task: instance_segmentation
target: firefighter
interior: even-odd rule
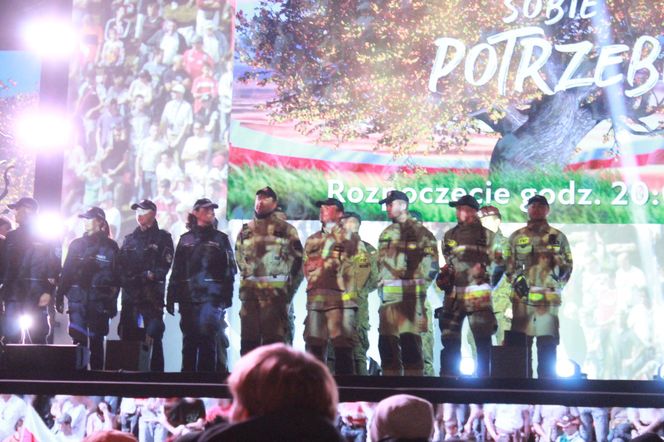
[[[269,186],[256,191],[254,219],[243,225],[235,245],[235,254],[242,278],[240,285],[240,298],[242,305],[240,313],[241,329],[241,356],[259,346],[277,342],[287,342],[290,327],[288,317],[289,308],[294,290],[302,281],[302,246],[296,229],[275,213],[278,205],[278,196]]]
[[[438,270],[438,256],[435,236],[408,213],[409,200],[406,194],[397,190],[392,190],[378,203],[386,205],[387,213],[392,222],[379,236],[378,258],[380,277],[378,285],[382,303],[379,310],[379,349],[384,375],[401,375],[422,376],[424,368],[421,333],[426,332],[429,327],[426,305],[426,292]]]

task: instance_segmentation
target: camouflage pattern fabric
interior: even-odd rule
[[[522,272],[526,279],[530,289],[527,297],[513,296],[513,311],[512,330],[525,333],[530,336],[559,336],[558,310],[562,301],[561,296],[562,290],[569,279],[573,268],[573,263],[570,245],[565,235],[544,221],[536,222],[530,221],[527,226],[516,231],[509,237],[509,246],[506,253],[508,275],[513,276],[518,272]]]

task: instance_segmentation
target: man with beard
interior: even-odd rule
[[[435,238],[431,232],[408,213],[409,200],[407,194],[393,189],[379,204],[386,204],[387,214],[393,223],[384,230],[379,237],[378,258],[380,277],[378,284],[382,302],[379,312],[379,349],[384,375],[394,375],[422,376],[424,367],[421,333],[426,332],[429,326],[426,298],[427,290],[438,270],[438,255]]]
[[[538,377],[556,377],[556,352],[559,341],[559,331],[558,310],[561,304],[561,293],[572,273],[573,263],[570,245],[565,235],[548,224],[547,219],[550,210],[548,201],[542,195],[535,195],[528,200],[527,207],[529,220],[527,226],[517,230],[510,237],[507,252],[507,272],[514,284],[516,294],[513,298],[513,310],[512,331],[524,334],[528,337],[526,341],[528,358],[527,363],[529,377],[532,377],[532,358],[531,351],[533,340],[537,338],[536,342],[538,355]],[[525,279],[526,284],[518,283]]]
[[[122,287],[122,307],[118,332],[121,339],[127,341],[145,341],[152,344],[152,353],[150,367],[151,371],[164,371],[164,357],[162,339],[165,329],[163,318],[163,312],[165,289],[165,279],[170,268],[173,257],[173,243],[170,233],[160,229],[156,219],[156,206],[151,200],[143,200],[130,206],[136,212],[137,228],[130,234],[126,236],[120,250],[119,262]]]
[[[323,228],[308,238],[304,248],[304,273],[307,280],[307,312],[304,335],[307,350],[325,363],[327,358],[328,342],[334,347],[335,359],[335,375],[354,374],[353,348],[357,340],[356,319],[359,291],[364,286],[364,282],[353,276],[358,267],[370,267],[368,262],[356,263],[356,257],[361,253],[367,254],[366,248],[358,235],[343,228],[341,221],[344,211],[343,203],[334,198],[316,202],[316,206],[320,208],[320,220]]]
[[[446,286],[438,285],[445,293],[443,305],[438,315],[442,343],[441,358],[441,376],[455,376],[460,374],[459,366],[461,358],[461,331],[464,318],[468,316],[477,351],[476,376],[481,377],[489,376],[491,345],[491,337],[498,327],[492,310],[490,276],[487,271],[493,261],[493,246],[495,234],[481,225],[478,215],[479,205],[472,196],[466,195],[454,202],[450,202],[450,206],[456,208],[457,225],[445,233],[442,244],[442,250],[448,271],[453,275],[453,283]]]
[[[235,247],[236,258],[242,278],[240,285],[240,298],[242,305],[240,313],[241,329],[241,356],[259,346],[279,342],[286,342],[289,331],[288,310],[294,292],[302,281],[302,246],[296,229],[288,223],[275,214],[278,203],[277,194],[269,186],[256,191],[254,219],[244,224],[238,235]]]

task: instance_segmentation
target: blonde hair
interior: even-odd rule
[[[257,348],[240,359],[228,379],[229,388],[234,398],[232,421],[238,421],[252,417],[265,415],[294,409],[317,413],[331,420],[335,419],[338,400],[337,384],[325,366],[310,354],[295,350],[283,344],[278,343]]]

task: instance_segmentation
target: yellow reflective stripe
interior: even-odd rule
[[[528,296],[528,298],[530,301],[534,301],[536,302],[544,300],[544,293],[530,292]]]
[[[246,286],[255,288],[259,289],[278,288],[282,288],[286,287],[286,282],[280,281],[267,282],[265,281],[260,281],[242,280],[241,285],[246,287]]]
[[[398,286],[383,286],[383,293],[390,294],[401,294],[405,292],[411,293],[414,287],[416,293],[421,293],[426,292],[426,288],[421,285],[417,285],[413,286],[404,286],[406,287]]]
[[[548,292],[544,293],[538,292],[530,292],[528,296],[528,300],[534,302],[539,302],[546,301],[550,303],[561,303],[561,298],[559,294],[555,292]]]
[[[552,294],[551,292],[545,294],[545,299],[550,302],[558,302],[558,304],[561,300],[561,298],[558,293],[553,292]]]
[[[476,290],[474,291],[469,291],[464,293],[464,298],[469,299],[473,299],[490,298],[491,294],[491,290]]]
[[[357,299],[358,295],[356,292],[345,292],[347,293],[343,293],[341,298],[343,302],[344,301],[350,301],[356,299]]]

